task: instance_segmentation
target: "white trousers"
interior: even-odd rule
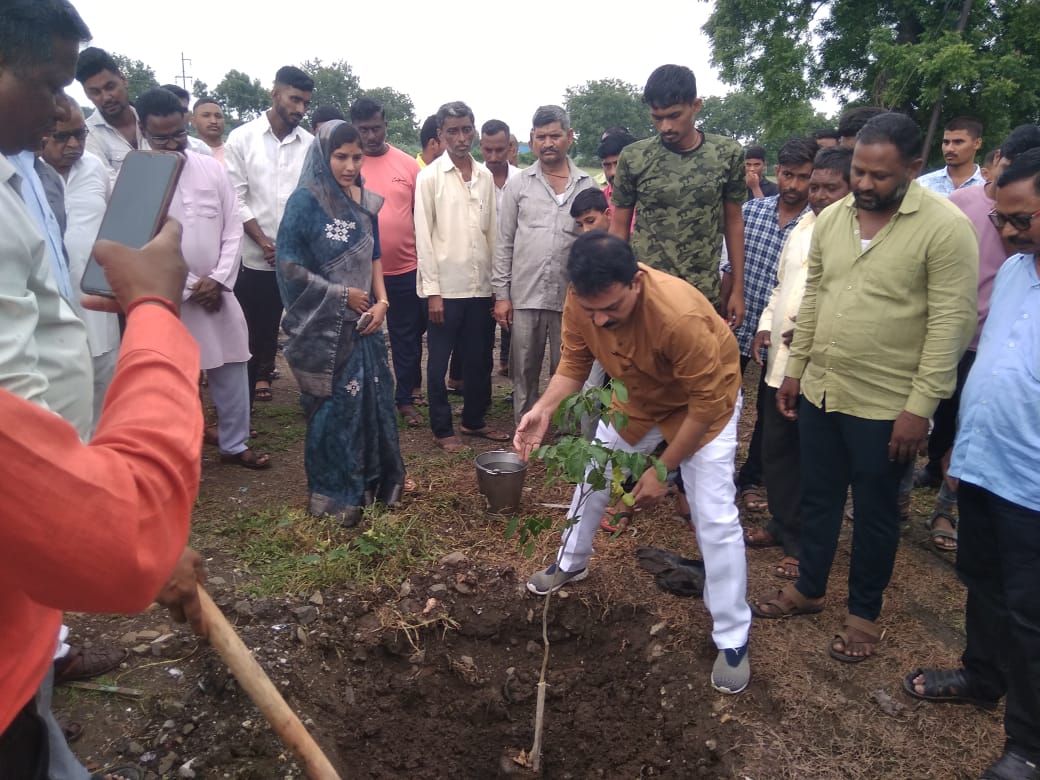
[[[222,454],[237,454],[247,449],[250,422],[249,393],[247,362],[226,364],[206,370],[209,392],[217,411],[219,449]]]
[[[747,642],[752,615],[746,600],[747,570],[743,534],[736,505],[733,475],[741,401],[739,397],[733,415],[723,430],[710,442],[680,464],[680,468],[697,540],[705,565],[704,603],[713,619],[713,639],[718,649],[738,649]],[[560,568],[569,573],[586,567],[593,552],[593,540],[609,500],[609,489],[594,491],[586,484],[576,488],[568,518],[579,518],[563,533],[563,543],[557,558]],[[601,420],[595,436],[609,448],[650,453],[664,438],[656,426],[634,445],[628,444],[613,427]],[[580,508],[581,496],[587,493],[588,497]]]

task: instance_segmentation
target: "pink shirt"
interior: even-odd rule
[[[383,275],[401,275],[415,270],[417,266],[414,219],[414,207],[416,180],[420,169],[416,159],[388,144],[386,153],[379,156],[365,156],[362,173],[366,188],[384,197],[385,201],[378,215],[379,234]]]
[[[989,220],[988,215],[996,203],[987,196],[985,185],[959,188],[949,195],[949,200],[960,208],[975,226],[979,244],[979,276],[977,301],[978,327],[974,337],[967,349],[973,351],[977,349],[982,329],[989,312],[990,300],[996,275],[1002,265],[1010,254],[1005,248],[998,232]]]
[[[182,299],[181,319],[197,342],[201,353],[201,367],[205,369],[216,368],[228,363],[249,361],[247,322],[233,290],[239,269],[238,257],[243,231],[235,193],[224,167],[214,159],[189,151],[169,211],[182,225],[182,251],[189,270]],[[204,277],[212,278],[224,287],[221,308],[215,312],[209,312],[200,305],[188,300],[193,285]]]

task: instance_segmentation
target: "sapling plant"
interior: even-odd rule
[[[626,488],[626,480],[636,481],[651,467],[661,482],[666,481],[667,469],[659,459],[642,453],[611,449],[598,439],[566,434],[553,444],[540,446],[532,455],[545,464],[547,485],[566,483],[578,486],[578,498],[559,530],[564,532],[579,519],[590,494],[609,489],[611,504],[619,502],[630,508],[635,504],[631,491]],[[614,399],[623,404],[628,400],[627,388],[619,380],[611,380],[606,386],[593,388],[569,396],[562,401],[553,416],[553,422],[560,431],[579,431],[583,422],[600,417],[620,431],[628,424],[628,415],[613,406]],[[548,613],[551,597],[556,585],[555,580],[544,600],[542,615],[543,653],[537,689],[534,739],[530,751],[523,751],[512,760],[538,774],[541,766],[547,667],[549,662]],[[525,556],[532,557],[538,536],[558,524],[552,518],[534,517],[513,517],[506,528],[506,539],[516,535]],[[558,551],[555,577],[561,576],[560,555]]]

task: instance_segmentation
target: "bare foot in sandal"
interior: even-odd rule
[[[794,581],[799,578],[799,560],[791,556],[784,556],[776,565],[774,569],[774,575],[780,578]]]
[[[825,597],[811,599],[801,594],[792,583],[780,590],[772,592],[750,602],[751,611],[756,617],[771,619],[783,618],[792,616],[814,614],[822,612],[825,604]]]
[[[852,615],[847,615],[843,630],[836,634],[830,646],[830,654],[832,658],[847,663],[858,663],[872,656],[885,633],[874,622]]]

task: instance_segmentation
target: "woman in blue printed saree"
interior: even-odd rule
[[[283,353],[298,382],[307,423],[305,462],[311,515],[332,517],[348,527],[358,524],[364,507],[377,500],[391,505],[399,500],[406,478],[398,441],[392,379],[381,325],[388,309],[380,259],[377,213],[384,198],[365,189],[359,172],[364,159],[357,130],[343,121],[324,123],[309,150],[297,188],[288,200],[276,240],[276,275],[285,311],[283,327],[289,338]]]

